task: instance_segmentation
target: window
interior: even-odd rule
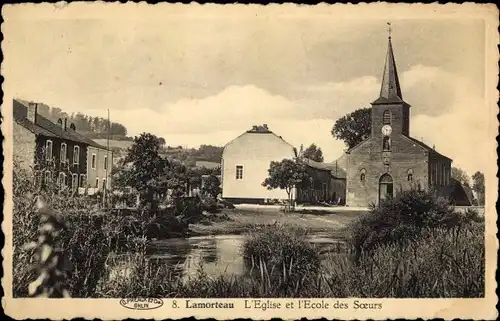
[[[106,178],[103,178],[102,181],[102,188],[105,189],[107,188],[106,183]]]
[[[391,149],[391,145],[390,138],[386,136],[383,139],[383,151],[390,151]]]
[[[85,188],[85,183],[86,185],[85,178],[86,180],[85,174],[80,174],[80,185],[78,185],[82,188]]]
[[[236,177],[237,181],[239,179],[243,179],[243,166],[239,165],[237,166],[236,167]]]
[[[407,180],[410,182],[414,181],[413,180],[413,171],[412,169],[408,169],[407,176]]]
[[[60,188],[62,188],[66,186],[66,174],[62,172],[60,172],[58,178],[58,184]]]
[[[67,144],[65,143],[61,143],[60,155],[60,159],[61,163],[62,163],[66,162],[67,158]]]
[[[366,178],[366,171],[363,167],[363,169],[361,169],[360,174],[360,180],[363,184],[365,182]]]
[[[51,172],[47,170],[47,171],[44,172],[44,185],[47,186],[51,183]]]
[[[383,114],[383,123],[384,125],[389,124],[391,124],[392,119],[392,115],[390,110],[385,110]]]
[[[53,144],[51,140],[47,140],[46,143],[45,150],[46,160],[52,160],[52,148]]]
[[[95,188],[98,189],[99,187],[99,178],[96,178]]]
[[[104,168],[106,171],[108,166],[107,161],[107,156],[104,156]]]
[[[79,186],[78,183],[78,174],[74,173],[72,175],[72,182],[71,186],[73,191],[77,190],[78,186]]]
[[[73,164],[79,164],[79,157],[80,147],[78,146],[74,146],[73,160]]]
[[[92,154],[92,158],[91,165],[92,169],[96,169],[96,154]]]

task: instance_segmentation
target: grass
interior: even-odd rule
[[[210,225],[198,224],[194,224],[190,225],[190,231],[195,235],[245,234],[249,231],[260,228],[267,225],[278,224],[285,225],[299,229],[305,229],[311,232],[328,232],[336,234],[340,237],[345,236],[345,228],[354,220],[366,212],[352,211],[344,211],[336,213],[322,213],[318,215],[315,213],[284,213],[275,208],[263,208],[241,208],[226,210],[222,210],[222,214],[228,216],[229,220],[215,223]]]
[[[318,256],[317,249],[305,242],[302,234],[287,227],[271,227],[250,237],[243,251],[247,257],[247,273],[239,276],[229,275],[209,276],[201,268],[195,276],[189,279],[182,278],[170,266],[162,266],[155,268],[140,254],[132,257],[128,263],[132,273],[126,276],[119,276],[112,281],[103,284],[99,296],[106,297],[201,297],[206,298],[261,297],[268,298],[291,297],[330,297],[341,298],[350,297],[373,298],[467,298],[484,296],[484,223],[472,223],[451,230],[439,229],[427,229],[420,240],[405,243],[380,246],[372,254],[363,254],[358,262],[348,255],[330,255],[320,267],[315,263]],[[271,257],[270,252],[281,253]]]

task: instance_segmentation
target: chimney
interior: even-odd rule
[[[59,118],[57,122],[60,127],[63,128],[63,122],[61,118]]]
[[[65,118],[64,121],[64,130],[67,130],[67,118]]]
[[[435,145],[433,145],[433,149],[435,150]]]
[[[35,103],[30,102],[28,107],[27,110],[27,119],[32,122],[35,123],[36,123],[37,117],[37,104]]]
[[[267,130],[268,130],[268,125],[267,124],[263,124],[263,128]]]

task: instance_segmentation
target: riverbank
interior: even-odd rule
[[[203,235],[214,235],[241,234],[246,232],[261,225],[268,225],[277,224],[286,225],[295,228],[300,228],[312,232],[331,232],[333,236],[343,237],[345,228],[348,224],[367,211],[357,209],[337,208],[341,210],[334,211],[334,208],[328,208],[325,210],[302,208],[298,208],[297,212],[289,213],[281,212],[279,207],[275,206],[239,206],[234,209],[224,209],[219,215],[225,217],[227,216],[227,220],[223,220],[206,224],[199,223],[189,225],[189,231],[192,236]]]

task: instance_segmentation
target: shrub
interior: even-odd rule
[[[329,290],[326,296],[347,297],[387,297],[410,298],[447,298],[456,297],[467,298],[484,296],[485,262],[484,225],[480,223],[470,223],[449,229],[423,229],[420,240],[382,245],[370,253],[363,253],[356,263],[347,257],[332,256],[328,263],[328,278]]]
[[[356,220],[350,227],[351,231],[349,241],[353,248],[357,256],[366,251],[372,251],[378,246],[393,243],[403,242],[418,239],[421,233],[424,228],[450,228],[463,223],[464,219],[461,215],[455,212],[446,201],[437,198],[430,193],[423,191],[411,190],[399,193],[394,199],[384,202],[378,207],[372,208],[370,212]]]
[[[252,232],[243,245],[243,258],[246,266],[250,274],[255,273],[270,287],[272,285],[277,287],[284,293],[295,296],[309,279],[314,279],[319,271],[320,265],[319,251],[306,240],[304,231],[294,230],[277,225],[266,225],[259,231]]]
[[[36,249],[24,250],[23,246],[37,239],[41,216],[37,212],[35,200],[42,196],[53,214],[61,216],[66,227],[58,237],[57,247],[66,254],[72,267],[67,280],[67,288],[73,297],[88,297],[94,294],[99,279],[103,274],[105,261],[112,245],[111,239],[122,229],[115,226],[121,222],[105,215],[103,211],[94,206],[93,202],[84,196],[71,195],[66,192],[55,193],[50,187],[44,190],[36,188],[35,181],[29,173],[14,165],[13,178],[13,263],[13,297],[24,297],[28,295],[28,284],[37,278],[36,272],[28,267],[36,263],[34,255]]]

